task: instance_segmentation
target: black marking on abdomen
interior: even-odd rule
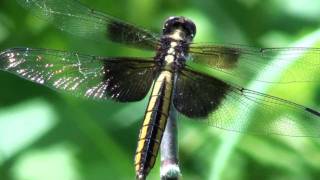
[[[172,81],[167,79],[166,74],[161,82],[159,81],[156,82],[152,93],[158,93],[150,97],[150,98],[144,121],[143,126],[140,131],[139,139],[135,162],[137,176],[146,176],[154,165],[164,131],[166,124],[171,102],[172,84],[168,84]],[[154,104],[150,104],[152,99],[152,98],[156,98]],[[147,118],[146,115],[151,112],[150,118]],[[144,137],[143,131],[147,131],[147,132]],[[157,90],[159,92],[153,92]],[[170,73],[171,77],[173,75]]]

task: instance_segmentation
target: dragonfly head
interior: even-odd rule
[[[181,16],[173,16],[171,17],[170,17],[165,21],[163,29],[163,34],[171,36],[172,38],[178,40],[182,40],[184,39],[190,42],[192,41],[196,33],[196,27],[194,23],[191,20]]]

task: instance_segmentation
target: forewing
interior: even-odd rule
[[[315,72],[320,72],[320,48],[298,48],[300,47],[292,48],[256,48],[248,46],[238,45],[231,45],[227,46],[204,44],[190,44],[190,54],[194,63],[205,65],[213,69],[215,72],[220,73],[224,76],[238,83],[247,82],[252,80],[269,83],[282,83],[305,82],[320,82],[320,78],[318,77],[308,75],[310,71]],[[282,78],[278,78],[278,81],[272,81],[267,77],[256,78],[257,74],[266,69],[270,70],[270,74],[276,74],[286,69],[286,75]],[[292,64],[297,68],[289,68]],[[297,69],[301,70],[297,74]],[[295,61],[296,59],[300,60]]]
[[[158,39],[156,35],[143,29],[119,20],[106,14],[94,10],[87,7],[75,0],[17,0],[20,4],[33,12],[38,16],[46,20],[50,20],[57,27],[72,34],[97,41],[103,41],[109,40],[114,42],[121,43],[144,49],[155,49]]]
[[[179,72],[176,82],[177,86],[175,90],[173,102],[175,109],[187,118],[199,120],[208,121],[210,125],[223,129],[233,131],[264,135],[269,134],[274,134],[292,136],[303,136],[320,137],[320,112],[284,99],[243,88],[224,82],[212,77],[192,70],[188,68]],[[256,117],[249,122],[249,117]]]
[[[42,84],[56,90],[65,92],[79,96],[95,99],[111,99],[123,102],[138,101],[144,98],[148,92],[153,82],[156,67],[152,59],[126,58],[110,58],[77,54],[79,53],[44,49],[15,48],[6,50],[0,54],[0,70],[6,71],[37,83]]]

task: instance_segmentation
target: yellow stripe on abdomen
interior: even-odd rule
[[[145,115],[142,127],[140,130],[139,138],[135,158],[135,168],[137,177],[142,176],[146,176],[154,165],[164,131],[166,124],[170,108],[171,103],[171,99],[173,87],[173,76],[172,72],[164,70],[159,75],[157,79],[154,84]]]

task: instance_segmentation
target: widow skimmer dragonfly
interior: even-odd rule
[[[165,21],[162,34],[155,34],[131,24],[122,21],[101,12],[93,10],[74,0],[17,0],[20,4],[36,13],[40,17],[51,21],[56,26],[61,29],[84,38],[99,41],[109,41],[126,45],[136,48],[155,51],[157,55],[148,58],[118,57],[107,57],[87,55],[79,53],[47,49],[17,48],[8,49],[0,53],[0,70],[12,73],[26,79],[49,87],[56,90],[91,99],[110,100],[121,102],[133,102],[142,100],[151,91],[140,133],[135,158],[135,171],[138,179],[144,179],[154,165],[168,117],[170,108],[173,108],[184,117],[197,120],[208,121],[212,126],[233,131],[245,132],[257,134],[276,134],[292,136],[303,136],[320,137],[320,112],[316,110],[285,99],[244,88],[244,82],[252,80],[255,74],[264,69],[282,69],[286,67],[285,63],[275,63],[271,60],[276,58],[283,62],[291,61],[295,57],[302,54],[301,61],[295,62],[300,68],[307,70],[320,70],[320,48],[260,48],[238,45],[197,44],[192,42],[196,32],[196,26],[192,21],[184,17],[171,17]],[[254,122],[248,126],[239,116],[238,122],[229,120],[236,109],[246,112],[252,103],[259,107],[258,112],[265,116],[289,111],[293,114],[299,114],[299,120],[287,113],[283,113],[281,120],[277,121],[273,119]],[[320,82],[320,78],[310,76],[288,70],[289,75],[276,81],[271,82],[268,78],[262,77],[254,80],[264,83],[271,83],[284,85],[293,83]],[[198,67],[210,68],[210,73],[202,70]]]

